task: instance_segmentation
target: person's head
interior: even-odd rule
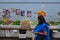
[[[45,18],[42,16],[38,16],[38,22],[39,24],[46,23]]]

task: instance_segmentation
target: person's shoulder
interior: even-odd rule
[[[48,27],[49,26],[45,23],[44,22],[42,26],[44,27]]]
[[[48,24],[44,23],[43,26],[44,27],[49,28]]]
[[[45,23],[42,24],[45,26],[47,26],[47,24]]]

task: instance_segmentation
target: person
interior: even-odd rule
[[[35,39],[33,40],[50,40],[50,30],[47,23],[46,22],[44,17],[42,16],[38,16],[38,23],[34,29],[33,32],[35,35]]]

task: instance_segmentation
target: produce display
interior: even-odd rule
[[[7,18],[3,18],[3,20],[0,20],[0,26],[1,24],[4,25],[10,25],[8,24],[14,25],[21,25],[21,27],[30,27],[34,25],[37,25],[39,23],[36,21],[31,21],[27,19],[22,20],[18,20],[12,21],[11,20]],[[46,23],[49,23],[47,24],[54,25],[60,25],[60,21],[55,22],[57,21],[50,21]],[[11,23],[12,23],[13,24],[11,24]]]
[[[4,25],[5,24],[10,24],[11,22],[12,21],[8,18],[3,18]]]
[[[20,27],[29,28],[31,27],[31,21],[27,19],[23,19],[25,20],[22,20],[20,24],[22,26]]]

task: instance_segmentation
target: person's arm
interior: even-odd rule
[[[39,24],[37,24],[34,29],[33,32],[34,34],[36,32],[38,25]]]
[[[46,25],[41,26],[43,27],[37,26],[35,31],[33,32],[37,35],[38,34],[43,35],[47,35],[47,30]],[[43,30],[42,31],[42,29],[43,29]],[[41,31],[43,32],[40,32]]]
[[[43,35],[47,35],[47,31],[45,31],[44,30]]]
[[[43,33],[41,32],[35,32],[36,35],[40,34],[43,35]]]
[[[43,32],[35,32],[36,36],[38,34],[43,35],[47,35],[47,32],[45,31]]]

